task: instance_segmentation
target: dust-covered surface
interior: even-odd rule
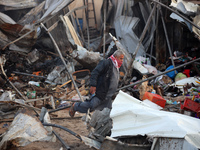
[[[51,115],[52,118],[54,118],[50,121],[54,124],[60,125],[67,128],[76,133],[83,136],[87,136],[89,132],[88,131],[86,128],[85,122],[84,122],[80,119],[86,114],[76,113],[74,118],[70,118],[68,114],[68,109],[58,111],[59,115],[62,115],[62,119],[54,116],[56,115]],[[85,144],[77,138],[71,134],[59,128],[57,128],[53,127],[53,129],[65,142],[72,150],[93,150],[96,148],[91,148]],[[56,138],[56,142],[48,142],[40,141],[31,143],[26,146],[22,147],[10,147],[6,149],[13,150],[56,150],[60,150],[62,146],[64,150],[65,149],[62,145],[60,141],[57,139]],[[1,122],[0,125],[0,134],[3,134],[8,128],[11,123],[12,122]]]

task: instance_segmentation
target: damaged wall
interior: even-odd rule
[[[100,23],[101,21],[100,11],[103,1],[103,0],[94,0],[95,10],[97,22],[97,27],[98,29],[101,25]],[[83,2],[84,1],[76,0],[69,6],[70,10],[74,8],[83,6],[84,5]],[[83,10],[79,10],[77,11],[76,11],[78,18],[82,18],[84,19],[83,22],[84,22],[83,25],[83,31],[86,27],[86,25],[85,21],[86,23],[85,16]],[[89,4],[92,0],[88,0]],[[93,16],[93,14],[90,15]]]

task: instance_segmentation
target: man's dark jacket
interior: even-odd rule
[[[106,59],[99,62],[99,63],[92,72],[91,75],[90,82],[90,86],[92,86],[96,87],[96,95],[99,99],[104,100],[106,96],[110,85],[110,81],[112,76],[113,70],[113,64],[111,59]]]

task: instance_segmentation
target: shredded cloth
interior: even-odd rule
[[[118,61],[112,54],[109,58],[111,59],[115,67],[118,69],[121,67],[122,63],[123,62]]]

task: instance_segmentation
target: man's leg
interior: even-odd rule
[[[101,104],[101,100],[99,98],[95,97],[92,98],[92,99],[88,101],[75,103],[70,107],[69,111],[69,115],[72,117],[74,117],[76,111],[80,112],[81,113],[87,113],[87,112],[90,107],[91,112],[92,111],[98,106]]]
[[[74,104],[74,111],[77,111],[81,113],[87,113],[88,109],[89,109],[89,107],[92,112],[101,102],[101,100],[99,98],[95,97],[94,96],[91,100],[83,102],[79,102]]]

